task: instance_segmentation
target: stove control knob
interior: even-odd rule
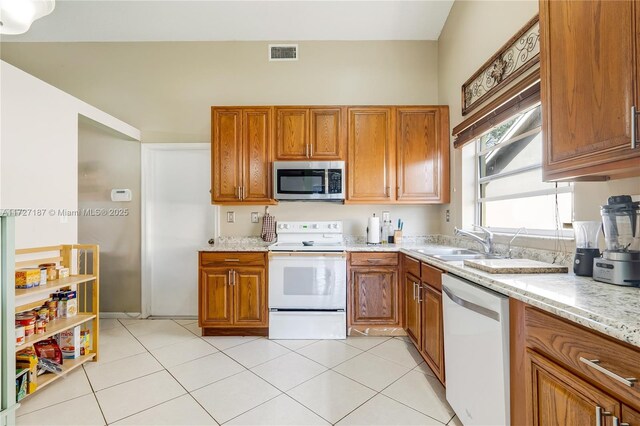
[[[312,227],[314,229],[318,229],[319,227],[319,225],[317,224],[313,224]]]
[[[290,225],[289,227],[289,224],[285,224],[283,225],[284,229],[289,229]]]

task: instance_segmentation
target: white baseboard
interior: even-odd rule
[[[99,312],[99,319],[143,319],[143,318],[140,312]]]

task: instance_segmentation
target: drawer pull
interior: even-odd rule
[[[225,262],[238,262],[241,260],[239,259],[224,259]]]
[[[612,414],[611,412],[607,411],[603,411],[603,410],[600,406],[596,406],[595,408],[596,422],[596,426],[602,426],[602,417],[605,416],[611,416]],[[615,416],[614,419],[616,419]]]
[[[630,424],[626,422],[620,423],[620,420],[616,417],[614,415],[613,420],[613,426],[630,426]]]
[[[372,263],[378,263],[384,261],[385,261],[385,259],[373,258],[369,258],[368,260],[367,258],[367,262]]]
[[[592,368],[620,382],[629,387],[633,387],[635,382],[637,382],[637,378],[625,378],[618,375],[606,369],[599,365],[601,360],[595,359],[589,360],[583,357],[580,357],[579,360],[583,363]]]

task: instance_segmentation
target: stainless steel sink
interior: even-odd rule
[[[446,262],[453,261],[460,261],[466,259],[498,259],[502,256],[481,253],[476,251],[466,249],[434,248],[428,248],[426,249],[410,249],[411,251]]]

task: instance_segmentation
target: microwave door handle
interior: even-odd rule
[[[324,184],[325,190],[325,194],[329,194],[329,169],[325,168],[324,172],[325,176],[324,175],[324,180],[325,186]]]

